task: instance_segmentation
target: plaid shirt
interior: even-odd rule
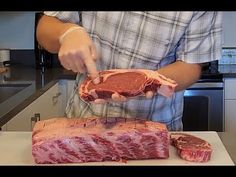
[[[97,65],[98,70],[103,70],[117,68],[143,68],[153,70],[157,70],[162,67],[179,60],[189,63],[202,63],[217,60],[221,57],[221,35],[222,29],[221,24],[222,16],[221,12],[179,12],[175,11],[171,12],[129,12],[87,12],[45,12],[46,15],[55,16],[65,22],[81,23],[90,35],[100,56]],[[83,102],[79,97],[77,93],[77,87],[84,80],[84,75],[78,74],[76,80],[75,86],[67,105],[66,111],[67,117],[81,117],[81,118],[93,116],[104,117],[124,117],[128,118],[135,117],[165,123],[169,130],[182,130],[182,124],[183,102],[184,91],[176,92],[170,99],[157,94],[153,99],[145,99],[145,97],[134,98],[124,103],[91,104]]]

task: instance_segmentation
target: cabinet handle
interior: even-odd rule
[[[35,113],[34,117],[36,118],[36,122],[39,121],[40,121],[40,113]]]
[[[53,105],[55,105],[56,104],[58,100],[57,100],[60,95],[63,95],[61,94],[63,93],[59,92],[54,96],[52,98]]]
[[[33,128],[36,122],[39,121],[40,121],[40,113],[35,113],[33,118],[32,116],[31,119],[31,130],[33,130]]]
[[[37,117],[31,117],[31,129],[32,131],[35,124],[37,121]]]

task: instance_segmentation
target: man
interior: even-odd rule
[[[58,53],[59,59],[63,67],[77,73],[76,84],[79,88],[87,73],[93,79],[94,84],[99,84],[98,71],[103,70],[121,68],[138,68],[154,70],[176,81],[178,85],[173,96],[168,98],[148,92],[146,97],[140,97],[124,101],[123,97],[119,95],[113,98],[114,102],[105,103],[105,100],[98,100],[93,103],[87,103],[82,101],[77,94],[77,89],[74,90],[67,104],[66,113],[68,117],[79,117],[81,118],[93,116],[104,117],[141,117],[149,120],[161,122],[166,124],[169,130],[182,130],[182,119],[184,89],[198,80],[201,73],[201,63],[209,62],[220,58],[221,54],[221,22],[222,16],[221,12],[145,12],[89,12],[46,12],[39,22],[37,29],[37,38],[40,44],[48,51],[54,53]]]

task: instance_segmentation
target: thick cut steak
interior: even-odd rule
[[[210,160],[212,152],[212,149],[210,144],[204,140],[199,138],[192,135],[187,134],[183,133],[171,133],[170,137],[171,141],[171,144],[177,148],[177,151],[180,157],[188,161],[197,162],[206,162]]]
[[[79,91],[80,96],[83,100],[88,101],[93,101],[96,99],[102,99],[109,100],[112,96],[112,94],[117,93],[128,98],[128,97],[132,97],[144,95],[148,91],[153,91],[154,93],[158,93],[164,96],[169,97],[172,95],[177,84],[176,82],[162,75],[158,74],[158,72],[150,70],[138,69],[116,69],[112,70],[101,71],[100,74],[101,84],[94,85],[92,81],[88,76],[81,85]]]
[[[137,159],[164,159],[169,157],[169,137],[167,128],[164,124],[138,119],[112,118],[93,118],[79,119],[57,118],[41,121],[36,123],[32,133],[32,154],[36,163],[42,164],[49,163],[70,163],[114,161]]]

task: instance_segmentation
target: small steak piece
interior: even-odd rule
[[[158,93],[164,96],[169,97],[174,93],[175,88],[178,84],[176,82],[160,74],[156,71],[140,69],[116,69],[112,70],[101,71],[100,74],[101,83],[95,85],[88,76],[81,85],[79,90],[79,94],[81,98],[85,101],[93,101],[96,99],[103,99],[107,100],[111,99],[113,93],[117,93],[128,98],[129,97],[133,97],[145,95],[146,91],[153,91],[154,93]]]
[[[197,162],[206,162],[210,160],[212,152],[212,149],[210,144],[204,140],[192,135],[187,134],[183,133],[171,133],[170,137],[171,141],[171,144],[177,148],[177,151],[180,157],[188,161]]]
[[[170,144],[168,131],[165,124],[139,119],[113,118],[86,118],[82,119],[76,118],[72,119],[64,118],[54,118],[52,119],[40,121],[35,124],[32,134],[32,154],[36,163],[40,164],[63,163],[72,163],[93,162],[112,161],[133,160],[148,159],[165,159],[169,157],[169,144]]]

